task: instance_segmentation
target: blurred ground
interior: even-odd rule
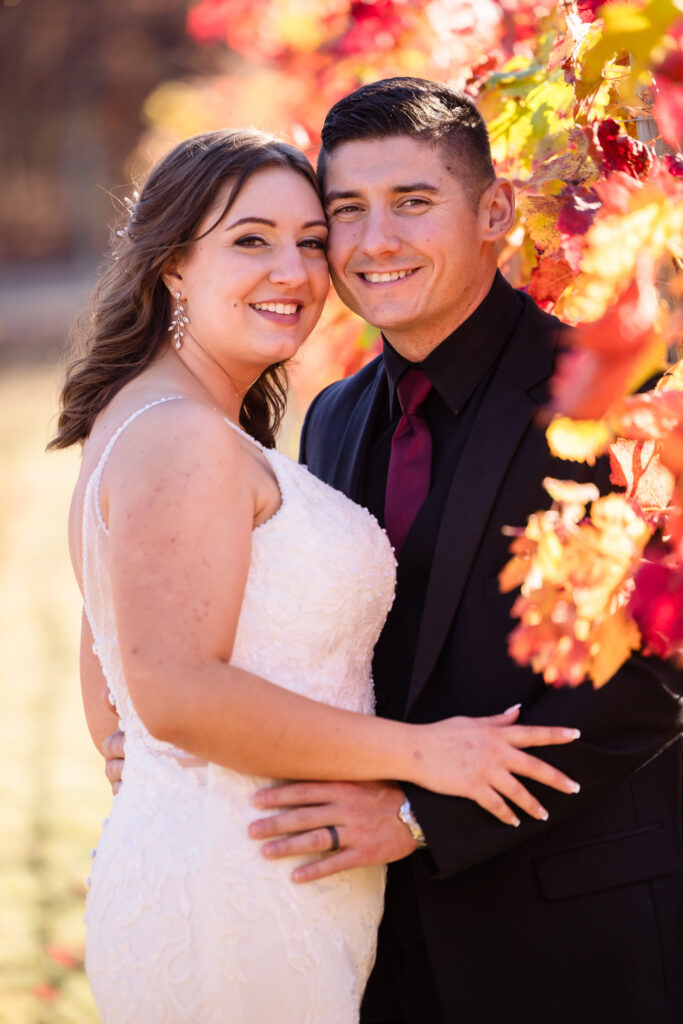
[[[0,1024],[92,1024],[97,1018],[82,967],[85,878],[90,870],[89,850],[97,842],[101,821],[110,805],[110,793],[84,723],[77,674],[77,652],[80,600],[68,559],[65,530],[68,504],[78,465],[77,452],[44,454],[56,410],[60,372],[37,361],[4,370],[0,382],[0,634],[0,835]]]

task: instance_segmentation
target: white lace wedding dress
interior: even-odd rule
[[[250,799],[256,789],[273,782],[201,762],[148,734],[130,700],[120,662],[107,564],[108,532],[99,507],[100,478],[110,452],[123,428],[157,402],[138,410],[112,437],[86,487],[83,520],[83,567],[85,606],[96,647],[126,738],[124,781],[98,844],[87,902],[86,967],[103,1024],[353,1024],[358,1018],[358,1003],[374,959],[376,931],[383,907],[384,868],[357,869],[312,883],[296,884],[289,879],[298,858],[269,862],[246,832],[256,813]],[[233,663],[310,698],[359,712],[372,713],[371,654],[394,594],[395,564],[387,537],[370,514],[281,454],[263,449],[281,489],[282,505],[273,517],[253,531],[251,563],[234,646]]]

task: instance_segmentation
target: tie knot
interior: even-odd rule
[[[406,415],[412,415],[417,411],[426,398],[431,388],[431,383],[422,369],[411,369],[404,373],[397,385],[397,392],[402,411]]]

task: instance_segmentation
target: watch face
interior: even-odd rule
[[[413,813],[409,800],[407,798],[398,810],[398,817],[409,830],[419,847],[424,847],[427,845],[425,836]]]

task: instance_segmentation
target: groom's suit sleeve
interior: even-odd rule
[[[408,783],[403,784],[417,818],[426,834],[436,879],[444,879],[539,836],[541,832],[571,818],[613,786],[619,784],[673,743],[683,730],[683,672],[669,663],[635,654],[606,686],[597,691],[587,682],[578,687],[547,688],[534,702],[524,706],[520,722],[531,725],[558,725],[580,728],[581,739],[566,745],[527,750],[557,767],[582,785],[579,795],[567,795],[522,778],[524,785],[536,794],[549,813],[548,823],[533,820],[522,814],[522,824],[516,828],[504,825],[471,801],[438,795]]]

